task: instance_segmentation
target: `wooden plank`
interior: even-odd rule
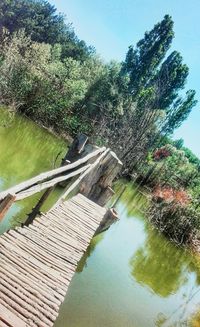
[[[25,322],[20,319],[15,315],[3,306],[0,303],[0,320],[1,320],[9,326],[21,327],[25,327],[27,326]]]
[[[51,284],[51,288],[41,283],[41,280],[34,278],[30,274],[30,276],[26,274],[27,273],[22,270],[24,269],[19,268],[12,264],[8,266],[8,261],[4,262],[2,258],[1,257],[1,262],[3,262],[3,267],[8,271],[15,276],[17,276],[24,284],[25,285],[29,285],[27,286],[32,288],[30,292],[35,294],[39,294],[46,299],[48,299],[52,304],[58,308],[61,303],[61,301],[57,299],[54,295],[55,291]]]
[[[1,316],[0,319],[0,327],[9,327],[11,326],[1,320]]]
[[[59,307],[52,299],[44,296],[41,292],[40,288],[36,287],[38,285],[35,285],[32,283],[29,284],[27,278],[24,278],[24,276],[14,273],[13,269],[12,271],[8,270],[8,267],[0,267],[0,275],[1,273],[8,277],[11,281],[13,281],[17,284],[24,289],[25,293],[27,290],[31,296],[31,298],[33,298],[39,303],[43,306],[47,306],[55,311],[58,311]]]
[[[53,321],[55,321],[56,317],[56,311],[52,312],[52,311],[48,306],[44,307],[45,306],[41,303],[38,304],[35,300],[33,300],[28,292],[26,293],[22,292],[23,288],[19,288],[18,284],[13,285],[13,283],[5,280],[5,276],[1,276],[0,290],[6,294],[11,299],[15,300],[16,303],[23,304],[23,307],[29,311],[29,313],[39,317],[40,318],[44,321],[48,323],[48,320]],[[29,294],[28,296],[26,295]]]
[[[36,267],[26,263],[23,259],[15,255],[15,259],[12,254],[8,251],[4,252],[1,250],[2,254],[0,254],[1,262],[5,260],[10,263],[10,267],[11,267],[15,266],[18,272],[18,270],[28,279],[32,280],[34,285],[35,284],[40,287],[41,293],[43,290],[44,294],[49,294],[50,297],[51,295],[55,298],[55,302],[59,304],[60,305],[63,295],[58,287],[58,284],[51,279],[40,271]]]

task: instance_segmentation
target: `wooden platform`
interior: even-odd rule
[[[79,194],[70,200],[63,203],[56,208],[41,216],[35,219],[34,223],[28,227],[17,228],[6,233],[0,237],[0,326],[15,327],[35,326],[42,327],[53,326],[58,314],[60,305],[63,301],[70,282],[76,269],[77,265],[105,214],[106,210]]]

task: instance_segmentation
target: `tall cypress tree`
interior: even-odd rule
[[[136,47],[130,46],[126,56],[125,62],[123,64],[121,74],[128,74],[130,79],[129,86],[129,92],[134,96],[138,95],[141,90],[147,86],[149,82],[154,76],[157,68],[165,57],[166,53],[170,46],[174,36],[173,27],[173,23],[172,18],[167,14],[162,21],[155,25],[153,29],[149,32],[146,32],[144,38],[137,43]]]
[[[162,132],[173,133],[174,129],[175,129],[181,126],[182,122],[186,120],[188,117],[193,107],[197,104],[197,100],[195,98],[196,92],[193,90],[188,90],[184,98],[180,97],[176,100],[170,108],[170,110],[168,110],[166,118],[166,122],[163,128]]]
[[[189,70],[188,66],[183,63],[183,59],[179,52],[174,51],[165,59],[166,54],[170,47],[174,36],[172,18],[168,15],[166,15],[161,22],[157,23],[150,32],[146,32],[144,38],[137,43],[136,47],[130,46],[125,60],[122,64],[121,74],[129,77],[128,92],[132,95],[133,101],[136,101],[139,115],[144,115],[145,112],[149,110],[165,110],[165,121],[163,121],[163,130],[171,133],[176,128],[185,120],[196,103],[195,96],[195,91],[191,90],[187,91],[185,98],[180,97],[179,93],[185,86]]]
[[[157,99],[158,97],[157,106],[160,110],[161,109],[169,110],[170,106],[173,102],[178,96],[179,91],[184,88],[189,71],[188,65],[183,64],[183,59],[179,52],[173,51],[162,64],[155,77],[153,83],[157,91]]]

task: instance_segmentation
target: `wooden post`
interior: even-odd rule
[[[55,186],[51,186],[53,187],[49,187],[43,194],[39,200],[36,205],[28,215],[28,217],[25,222],[24,224],[25,226],[29,226],[34,220],[37,215],[40,214],[40,210],[42,206],[47,199],[53,191],[55,188]],[[60,167],[61,166],[63,166],[70,163],[70,162],[67,158],[68,151],[65,157],[62,159]]]
[[[9,209],[15,200],[16,198],[16,196],[11,194],[8,194],[0,203],[0,220],[2,220]]]
[[[67,160],[68,161],[73,162],[81,158],[86,144],[88,140],[88,138],[87,136],[83,134],[79,134],[74,140],[69,148],[68,152],[62,160],[62,165],[65,165]]]
[[[66,161],[68,161],[72,163],[80,159],[85,157],[89,154],[93,152],[99,148],[89,143],[88,142],[88,138],[87,136],[83,134],[79,134],[74,140],[71,145],[67,153],[63,159],[62,161],[62,165],[66,164]],[[58,185],[64,188],[66,188],[68,184],[67,180],[62,182],[61,181]],[[91,163],[95,161],[96,159],[96,157],[92,158],[87,162]]]
[[[89,175],[85,176],[80,185],[79,191],[86,196],[95,202],[103,206],[105,205],[114,193],[111,187],[114,179],[116,178],[122,167],[122,162],[118,158],[114,152],[109,151],[99,164],[91,171]]]
[[[40,212],[40,210],[42,206],[46,200],[52,192],[53,191],[55,187],[54,186],[49,188],[43,193],[43,194],[39,200],[36,205],[32,210],[30,214],[28,214],[28,217],[23,225],[28,226],[33,222],[35,218]]]
[[[98,204],[101,206],[105,206],[115,193],[113,189],[109,186],[108,187],[102,190],[99,196],[98,200]]]

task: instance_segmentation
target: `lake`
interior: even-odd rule
[[[127,184],[126,189],[116,207],[120,220],[107,231],[95,237],[92,241],[86,253],[79,264],[77,271],[72,281],[54,327],[149,327],[200,326],[200,319],[198,313],[200,301],[200,259],[183,249],[175,246],[151,227],[143,212],[147,204],[146,200],[137,187],[131,183],[124,181],[118,181],[115,185],[116,197],[121,192],[123,185]],[[41,172],[58,166],[67,149],[66,142],[56,137],[24,117],[9,115],[7,111],[0,109],[0,190],[3,190]],[[14,204],[0,224],[0,234],[5,231],[25,221],[27,215],[41,195],[36,195],[27,199]],[[47,210],[56,200],[62,191],[57,187],[42,210]]]

